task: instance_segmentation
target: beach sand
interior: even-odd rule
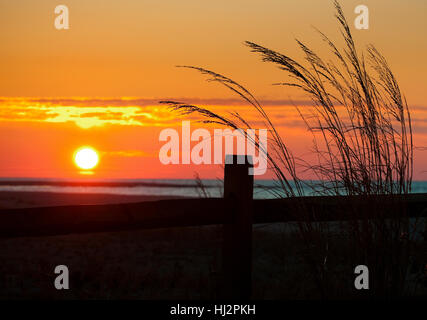
[[[149,230],[84,234],[59,236],[0,239],[0,299],[133,299],[211,299],[216,298],[220,281],[222,237],[222,226],[206,226]],[[296,266],[295,255],[297,247],[281,246],[282,237],[277,237],[277,231],[287,226],[275,224],[275,232],[270,232],[263,226],[254,227],[254,290],[259,298],[268,298],[293,297],[292,284],[286,291],[282,289],[284,282],[294,281],[286,271],[287,266]],[[170,197],[113,195],[97,194],[69,194],[37,192],[1,192],[0,197],[1,208],[18,208],[46,206],[86,204],[102,204],[162,200]],[[70,290],[57,291],[54,287],[54,268],[58,265],[66,265],[70,272]],[[287,251],[287,257],[283,254]]]
[[[221,275],[222,226],[205,226],[148,230],[84,234],[46,237],[28,237],[8,239],[0,239],[0,299],[209,299],[217,298]],[[253,299],[315,299],[319,297],[309,269],[303,258],[304,246],[294,233],[295,226],[289,223],[285,224],[277,223],[253,226]],[[160,200],[166,197],[131,196],[90,194],[67,194],[16,192],[2,192],[0,196],[0,205],[4,208],[15,208],[43,206],[86,204],[100,204]],[[55,290],[54,283],[56,276],[54,270],[57,265],[67,265],[70,273],[70,290]],[[347,270],[346,277],[342,278],[336,273],[336,281],[346,290],[350,290],[354,280],[353,270]],[[340,240],[331,242],[330,252],[342,250]],[[420,286],[418,294],[427,294],[427,290]]]
[[[152,201],[168,199],[177,199],[180,197],[151,196],[141,195],[129,195],[109,194],[75,193],[64,193],[42,192],[26,192],[4,191],[0,193],[0,209],[24,208],[37,207],[52,206],[75,205],[85,205],[108,204],[133,202]]]

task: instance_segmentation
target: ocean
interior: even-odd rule
[[[56,179],[20,179],[0,178],[0,192],[35,192],[68,193],[105,194],[126,195],[178,197],[197,197],[204,196],[200,188],[194,179],[173,180],[145,179],[109,180],[93,180],[87,181]],[[280,189],[273,180],[256,180],[254,187],[254,199],[270,199],[282,194]],[[223,188],[222,181],[218,180],[202,180],[207,197],[221,197]],[[412,193],[427,193],[427,181],[414,181],[412,185]],[[312,188],[304,188],[305,195],[318,195]]]

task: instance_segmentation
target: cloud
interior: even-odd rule
[[[74,123],[81,128],[86,129],[108,125],[123,126],[155,126],[172,127],[180,124],[182,120],[196,121],[201,119],[195,115],[182,117],[172,112],[164,105],[157,103],[162,99],[146,98],[125,98],[116,99],[106,98],[0,98],[0,121],[40,122],[61,123]],[[261,100],[273,122],[278,128],[293,128],[297,127],[306,128],[294,106],[309,107],[310,103],[306,101],[296,101],[282,100]],[[254,108],[245,104],[240,99],[215,99],[184,98],[172,100],[182,101],[201,106],[207,106],[215,112],[222,114],[232,111],[238,111],[250,123],[255,126],[261,127],[265,126]],[[427,107],[419,106],[411,107],[414,130],[416,134],[427,134]]]

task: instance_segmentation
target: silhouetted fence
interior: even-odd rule
[[[252,253],[252,224],[259,223],[301,221],[309,220],[316,221],[328,221],[374,217],[375,213],[372,209],[373,197],[305,197],[269,200],[253,200],[253,176],[248,175],[249,164],[237,164],[235,160],[233,164],[225,164],[224,187],[224,198],[184,199],[134,203],[45,207],[0,210],[0,238],[48,236],[70,234],[159,228],[216,225],[224,225],[223,254],[223,297],[230,298],[246,299],[251,297]],[[374,198],[384,197],[384,205],[390,205],[389,218],[396,217],[396,199],[401,206],[398,210],[404,210],[409,217],[427,217],[427,194],[411,194],[399,197],[379,196]],[[305,207],[304,214],[299,214],[301,205]],[[349,208],[350,215],[342,208]]]

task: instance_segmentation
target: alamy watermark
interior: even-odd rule
[[[353,12],[359,15],[355,18],[354,24],[356,29],[361,30],[368,30],[369,28],[369,8],[365,5],[358,5]]]
[[[166,142],[159,150],[159,158],[161,163],[166,165],[171,164],[193,164],[197,165],[204,164],[231,164],[234,158],[224,156],[234,154],[237,150],[237,159],[237,163],[244,163],[246,154],[248,161],[254,166],[248,170],[250,175],[263,175],[267,169],[267,129],[249,129],[245,130],[239,129],[234,130],[228,129],[213,129],[213,137],[208,129],[199,128],[191,132],[190,121],[182,121],[181,135],[177,130],[170,128],[163,129],[160,133],[159,137],[159,141]],[[190,142],[199,142],[192,147]]]
[[[67,266],[65,265],[58,265],[57,267],[56,265],[54,272],[59,275],[55,278],[54,285],[57,290],[64,290],[62,289],[68,290],[69,288],[69,270]]]
[[[65,5],[57,5],[54,11],[57,16],[55,17],[54,24],[57,30],[69,30],[69,8]],[[369,29],[369,8],[365,5],[359,5],[354,8],[354,13],[358,15],[354,21],[354,25],[357,30],[365,30]]]
[[[55,27],[57,30],[61,30],[65,29],[65,30],[69,29],[69,11],[67,6],[65,5],[58,5],[57,7],[56,5],[54,12],[57,16],[55,18],[54,23]]]

